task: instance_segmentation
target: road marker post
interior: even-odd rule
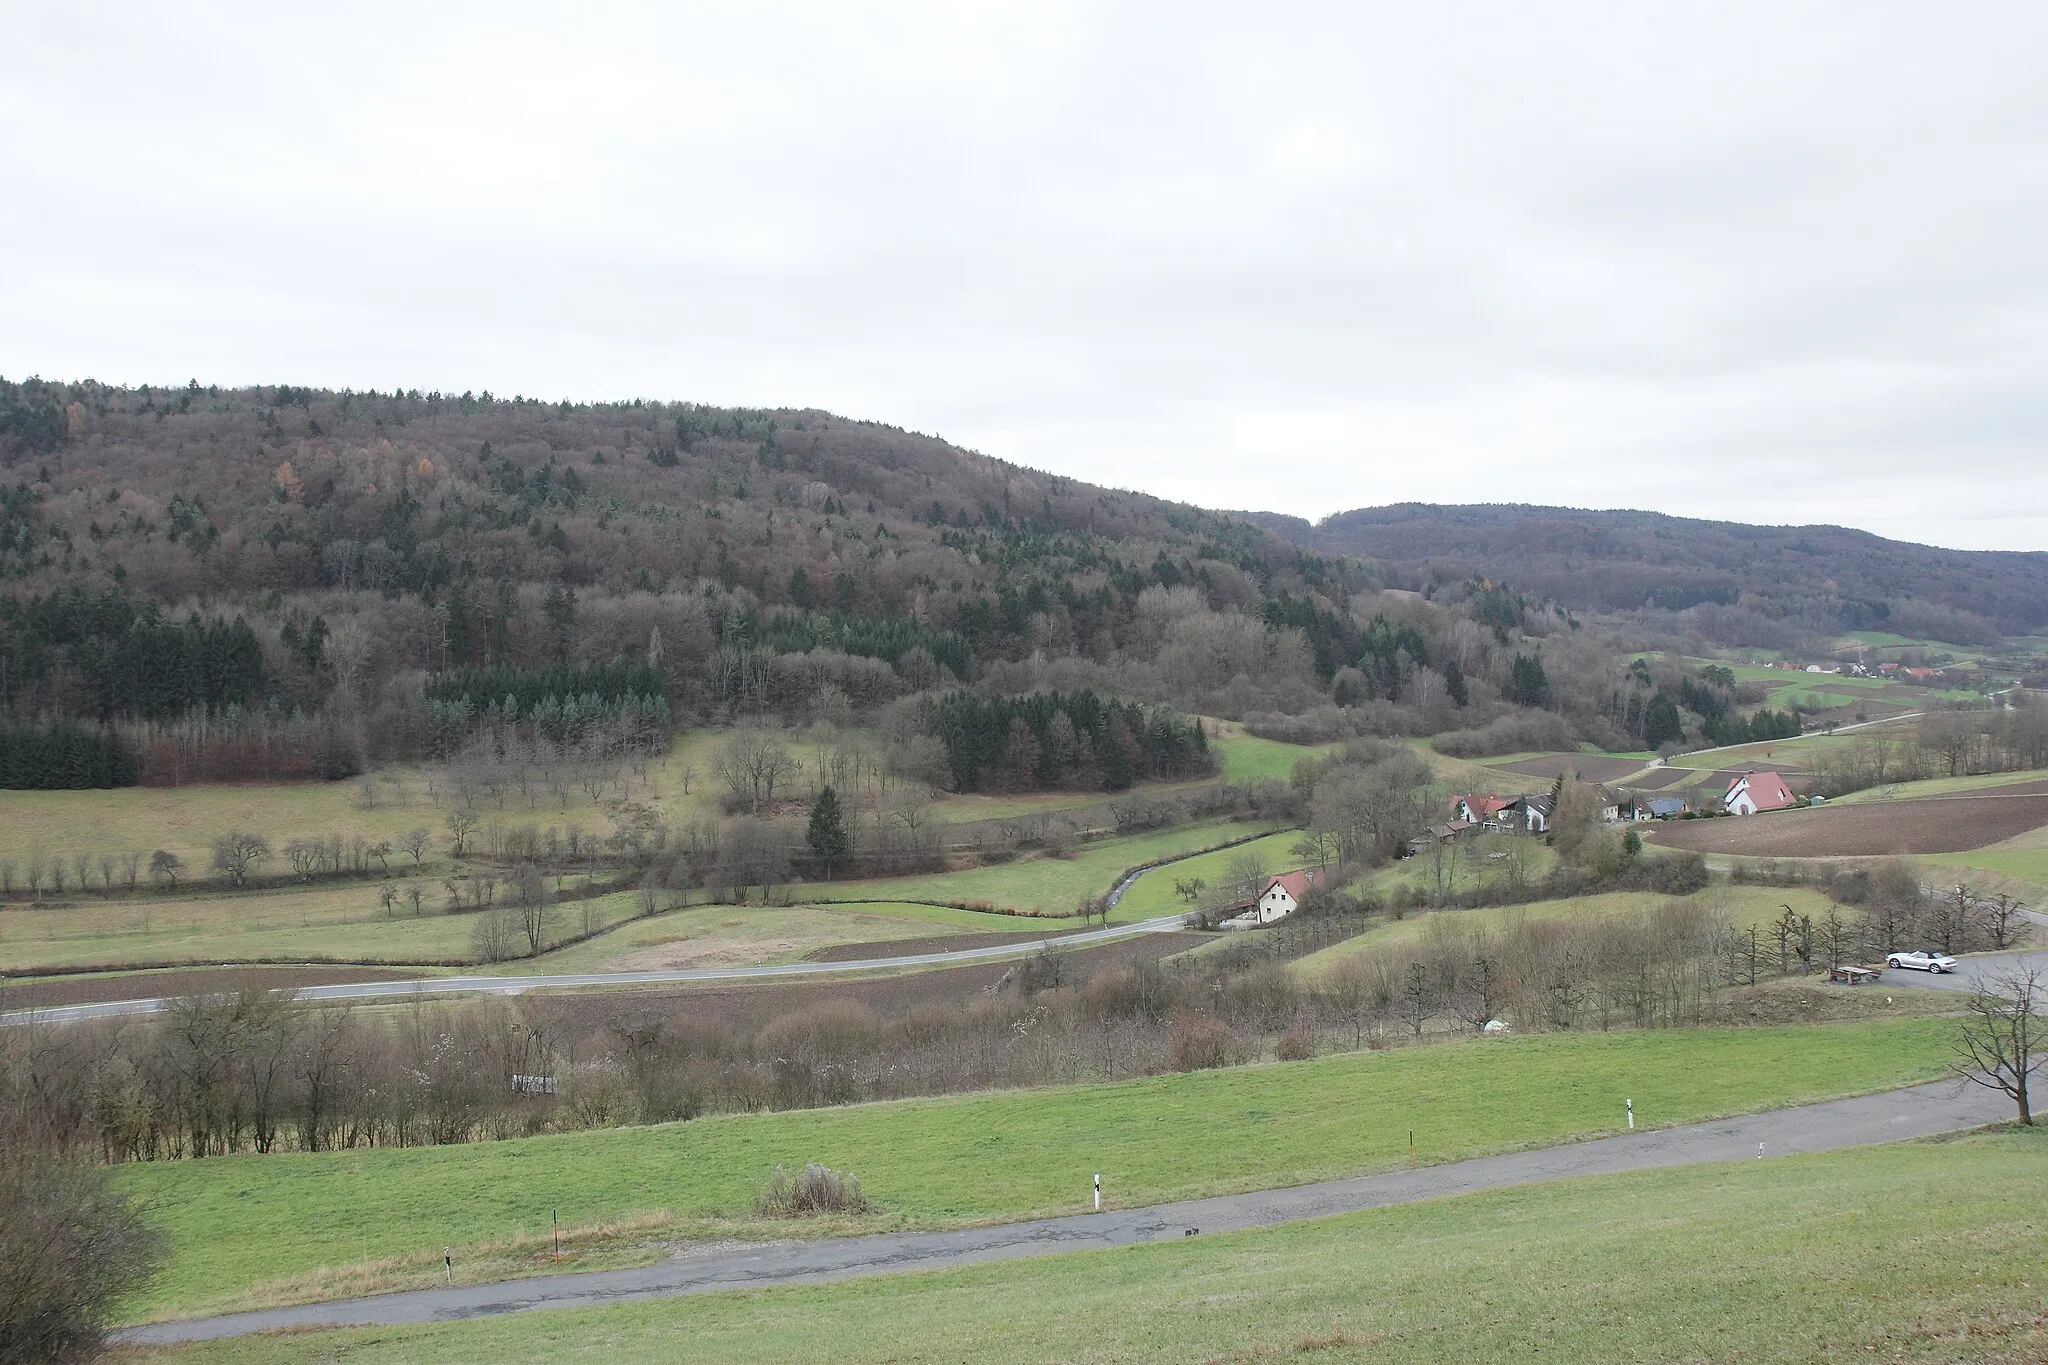
[[[452,1248],[444,1247],[444,1265],[448,1284],[452,1285]]]
[[[1410,1130],[1409,1155],[1409,1164],[1411,1171],[1415,1166],[1415,1144],[1414,1131]]]
[[[559,1234],[559,1219],[558,1208],[551,1208],[551,1236],[554,1261],[559,1265],[560,1257]]]
[[[1632,1097],[1625,1100],[1627,1116],[1627,1126],[1630,1131],[1635,1130],[1635,1123],[1633,1111]]]
[[[1093,1193],[1094,1211],[1099,1212],[1101,1208],[1101,1176],[1098,1171],[1094,1176],[1093,1187]]]

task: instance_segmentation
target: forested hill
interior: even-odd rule
[[[1010,685],[1036,684],[1036,670],[1074,659],[1098,671],[1049,679],[1159,697],[1166,690],[1149,670],[1168,622],[1194,613],[1248,621],[1260,632],[1303,623],[1323,655],[1318,690],[1351,653],[1348,596],[1372,584],[1363,566],[1332,563],[1232,517],[1024,469],[922,435],[815,411],[715,409],[687,403],[586,404],[476,395],[0,382],[0,717],[167,721],[237,709],[358,718],[348,727],[370,749],[417,730],[422,681],[466,668],[581,666],[658,653],[679,718],[770,712],[802,717],[815,697],[862,712],[905,693],[974,682],[1011,662]],[[1182,594],[1141,618],[1139,599],[1149,589]]]
[[[1887,630],[1969,644],[2048,626],[2048,553],[1949,551],[1835,526],[1759,526],[1682,518],[1641,511],[1597,511],[1518,505],[1451,506],[1411,503],[1341,512],[1315,523],[1275,513],[1245,513],[1245,517],[1308,549],[1369,557],[1381,565],[1390,585],[1424,588],[1481,575],[1504,580],[1582,611],[1684,612],[1714,637],[1739,643],[1781,644],[1791,631]]]

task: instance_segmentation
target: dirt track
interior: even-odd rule
[[[1813,807],[1754,816],[1665,823],[1647,836],[1653,844],[1710,853],[1774,857],[1876,856],[1957,852],[1985,847],[2048,823],[2048,783],[2037,782],[1981,793],[1872,803],[1863,805]]]

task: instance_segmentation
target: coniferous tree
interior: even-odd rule
[[[813,857],[829,877],[851,855],[851,840],[845,828],[840,803],[834,788],[828,784],[820,792],[812,808],[807,829],[807,842]]]

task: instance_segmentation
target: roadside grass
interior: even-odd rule
[[[2048,780],[2048,768],[2010,772],[1981,774],[1889,784],[1848,794],[1829,801],[1830,805],[1853,805],[1917,797],[1979,791],[2007,786]]]
[[[1279,1360],[1429,1362],[1541,1358],[1613,1365],[1643,1361],[2037,1361],[2048,1355],[2048,1323],[2041,1311],[2048,1238],[2039,1192],[2048,1179],[2048,1129],[2036,1126],[1831,1153],[1550,1182],[1252,1231],[960,1269],[426,1325],[246,1338],[120,1357],[240,1365],[315,1359],[360,1365],[426,1359],[496,1365],[555,1360],[888,1361]]]
[[[499,975],[648,970],[770,964],[797,961],[817,949],[841,944],[926,936],[933,932],[932,923],[900,912],[908,907],[870,907],[776,906],[701,903],[631,921],[593,939],[535,957],[494,964],[487,970]],[[1030,926],[1008,917],[972,914],[962,928],[999,931]],[[567,906],[563,911],[573,915],[579,907]]]
[[[1038,856],[998,865],[957,871],[861,881],[835,882],[815,893],[819,905],[858,899],[986,903],[993,907],[1061,916],[1071,915],[1082,900],[1107,893],[1118,874],[1134,865],[1204,848],[1271,828],[1261,825],[1213,821],[1082,845],[1072,858]],[[1135,918],[1129,909],[1121,904],[1112,922]]]
[[[1886,1019],[1848,1025],[1624,1032],[1487,1039],[1100,1084],[751,1115],[444,1147],[236,1157],[127,1165],[114,1170],[115,1184],[143,1202],[171,1239],[168,1267],[128,1311],[136,1319],[279,1301],[278,1282],[393,1258],[414,1268],[415,1284],[434,1282],[442,1246],[467,1249],[540,1234],[555,1209],[570,1227],[667,1214],[678,1236],[730,1237],[773,1167],[816,1161],[856,1174],[884,1212],[870,1226],[942,1226],[1078,1211],[1098,1170],[1111,1206],[1129,1206],[1390,1169],[1407,1161],[1410,1130],[1422,1161],[1439,1162],[1616,1130],[1623,1096],[1633,1097],[1639,1123],[1671,1124],[1901,1085],[1942,1075],[1953,1029],[1944,1021]]]
[[[1522,920],[1579,922],[1642,917],[1670,900],[1687,899],[1724,913],[1733,927],[1766,926],[1778,919],[1786,905],[1819,921],[1831,904],[1825,895],[1809,888],[1714,884],[1690,897],[1672,897],[1653,892],[1631,891],[1497,907],[1420,911],[1382,924],[1352,938],[1296,960],[1291,969],[1305,982],[1322,982],[1348,960],[1390,949],[1406,949],[1425,943],[1437,932],[1476,929],[1498,932]]]

